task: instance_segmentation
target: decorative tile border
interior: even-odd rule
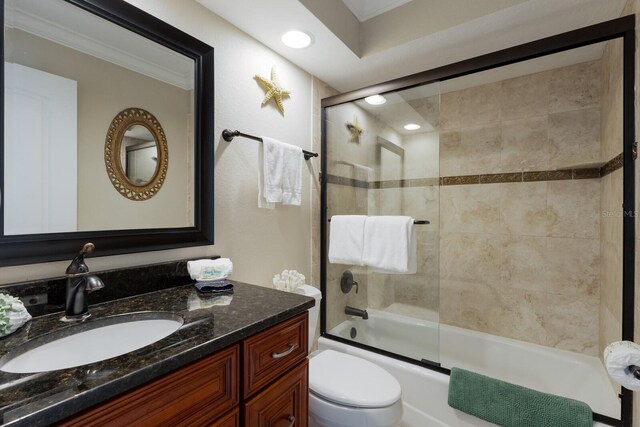
[[[618,169],[623,167],[623,153],[621,153],[609,161],[604,165],[600,169],[600,176],[602,177],[607,175],[613,172]]]
[[[326,174],[326,182],[330,184],[334,184],[362,188],[369,188],[369,182],[350,178],[342,177],[330,174]]]
[[[327,183],[363,188],[374,189],[399,188],[413,187],[461,185],[501,183],[533,182],[567,180],[594,179],[603,177],[623,167],[623,154],[621,153],[599,168],[535,171],[473,175],[449,176],[437,178],[429,178],[398,180],[378,181],[369,182],[327,174]]]

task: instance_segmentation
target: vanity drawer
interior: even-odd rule
[[[243,342],[243,394],[245,398],[253,394],[280,376],[299,362],[306,358],[308,351],[308,314],[305,312],[249,338]]]
[[[244,413],[245,425],[253,427],[285,427],[289,426],[302,427],[307,427],[308,419],[308,360],[305,361],[244,404]]]
[[[209,425],[209,427],[240,427],[240,416],[239,409],[237,406],[236,408],[223,416],[217,420],[212,424]]]
[[[155,426],[203,426],[218,425],[213,422],[239,403],[239,373],[238,368],[239,346],[235,345],[158,379],[88,410],[59,424],[63,426],[130,426],[134,425]],[[234,424],[221,424],[225,426]]]

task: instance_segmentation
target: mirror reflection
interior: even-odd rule
[[[147,184],[156,173],[158,166],[158,154],[157,143],[154,138],[149,129],[142,125],[132,125],[126,131],[123,138],[121,147],[120,160],[128,180],[132,184],[141,186]]]
[[[64,232],[190,227],[194,225],[194,60],[61,0],[6,0],[4,4],[5,20],[5,139],[3,171],[5,186],[2,197],[5,235],[19,235]],[[136,200],[127,197],[115,186],[105,164],[105,139],[115,115],[133,106],[149,111],[161,124],[167,152],[153,136],[155,129],[129,122],[122,150],[113,153],[126,175],[125,183],[138,190],[145,185],[154,185],[153,194],[143,194]],[[166,174],[162,186],[155,186],[153,177]],[[158,159],[172,164],[162,168]]]

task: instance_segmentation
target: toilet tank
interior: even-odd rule
[[[309,329],[308,333],[309,345],[309,350],[311,350],[313,342],[315,335],[316,328],[319,320],[320,308],[320,304],[322,297],[321,291],[312,286],[308,285],[302,285],[296,288],[295,292],[307,296],[315,298],[315,305],[308,310],[309,322]]]

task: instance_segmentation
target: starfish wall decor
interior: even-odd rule
[[[253,76],[267,91],[261,105],[264,107],[271,99],[274,99],[277,106],[282,114],[284,115],[284,108],[282,99],[289,96],[291,92],[283,89],[280,85],[277,75],[276,70],[274,65],[271,70],[271,80],[258,75]]]
[[[364,129],[360,126],[356,115],[353,122],[346,122],[345,124],[347,128],[351,134],[350,140],[354,142],[358,142],[359,144],[360,135],[363,133]]]

